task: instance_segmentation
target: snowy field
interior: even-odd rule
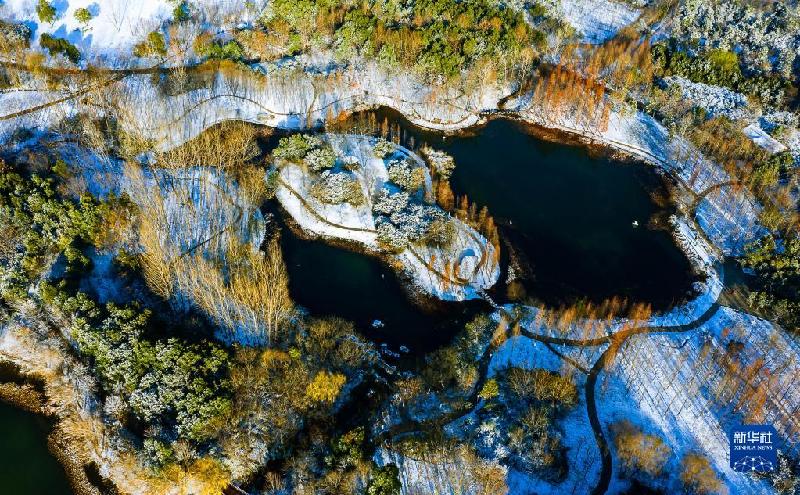
[[[79,48],[87,59],[113,66],[130,58],[133,45],[144,39],[150,32],[161,28],[162,24],[172,18],[173,3],[166,0],[60,0],[51,2],[56,11],[56,18],[52,23],[40,22],[36,12],[37,0],[5,0],[0,6],[0,18],[23,23],[33,31],[32,43],[37,46],[43,33],[66,39]],[[75,12],[82,8],[87,8],[94,18],[84,24],[75,19]]]
[[[638,19],[640,12],[621,2],[606,0],[561,0],[557,5],[556,10],[561,14],[562,18],[575,28],[580,34],[585,42],[596,44],[602,43],[613,37],[619,30]]]

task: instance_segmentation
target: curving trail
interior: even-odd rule
[[[614,335],[608,348],[604,350],[587,375],[585,386],[585,393],[587,405],[587,411],[592,429],[600,452],[602,462],[599,482],[592,491],[592,495],[604,495],[608,489],[613,472],[613,461],[608,444],[599,419],[596,402],[596,386],[598,377],[608,364],[612,363],[617,353],[624,343],[630,338],[637,335],[659,333],[682,333],[694,330],[706,323],[714,316],[720,307],[719,303],[715,302],[706,311],[703,315],[688,324],[662,327],[638,327],[623,331]]]

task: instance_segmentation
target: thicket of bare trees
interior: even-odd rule
[[[226,338],[235,341],[270,343],[278,334],[283,324],[293,314],[293,305],[288,290],[288,276],[277,241],[271,239],[263,252],[238,236],[248,236],[248,219],[257,204],[245,202],[253,193],[234,198],[214,183],[215,172],[202,173],[198,176],[187,176],[185,181],[170,172],[165,176],[170,181],[146,178],[141,170],[132,164],[128,169],[128,183],[133,197],[140,203],[139,240],[142,248],[141,261],[144,275],[152,291],[184,309],[192,305],[202,310],[226,332]]]
[[[653,72],[649,41],[632,34],[628,36],[618,36],[596,47],[569,45],[562,52],[559,64],[548,70],[537,80],[533,100],[557,118],[569,116],[580,125],[603,132],[607,130],[610,113],[614,105],[625,107],[631,94],[640,94],[642,88],[649,89]]]
[[[189,288],[196,303],[222,327],[236,333],[240,328],[246,336],[255,334],[257,340],[270,345],[282,329],[283,325],[293,312],[293,303],[288,292],[288,275],[277,240],[269,241],[264,252],[257,251],[251,246],[240,243],[231,238],[229,247],[222,257],[228,269],[224,272],[219,267],[219,261],[209,261],[199,252],[182,260],[174,269],[185,273],[189,280],[182,282]]]
[[[184,168],[205,166],[218,168],[227,171],[232,171],[237,168],[245,168],[260,153],[255,138],[264,132],[255,126],[250,124],[238,121],[225,121],[209,128],[191,140],[167,151],[157,152],[156,159],[159,167],[180,169]]]

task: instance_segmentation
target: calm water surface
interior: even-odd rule
[[[68,495],[72,493],[63,468],[48,451],[47,438],[50,428],[46,419],[0,402],[0,493],[27,495]]]
[[[406,346],[412,355],[419,355],[447,344],[479,310],[489,308],[481,302],[437,304],[433,307],[421,307],[412,300],[392,268],[376,258],[316,241],[298,238],[285,225],[281,230],[281,241],[290,281],[290,292],[293,300],[317,316],[338,316],[354,322],[359,331],[372,340],[397,352],[401,346]]]
[[[591,155],[586,148],[553,143],[539,139],[525,132],[522,126],[507,120],[493,120],[474,136],[440,139],[435,144],[454,155],[457,165],[451,181],[456,193],[467,194],[471,201],[487,206],[498,222],[511,246],[523,254],[529,268],[526,284],[529,294],[549,305],[568,304],[580,299],[598,301],[615,296],[625,297],[633,301],[652,303],[656,309],[665,309],[685,297],[691,285],[690,266],[682,251],[677,247],[668,231],[648,228],[651,219],[655,217],[661,227],[666,227],[666,210],[651,199],[651,193],[664,186],[652,167],[638,163],[627,163]]]

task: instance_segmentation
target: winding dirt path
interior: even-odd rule
[[[585,394],[587,406],[587,412],[590,422],[601,456],[601,468],[600,477],[596,486],[592,491],[592,495],[602,495],[607,492],[613,473],[613,458],[599,418],[596,401],[596,387],[599,375],[612,362],[622,346],[628,339],[636,335],[660,333],[682,333],[695,330],[710,320],[721,307],[716,301],[706,311],[703,315],[688,324],[662,327],[638,327],[619,332],[612,337],[609,347],[605,349],[589,371],[585,385]]]

